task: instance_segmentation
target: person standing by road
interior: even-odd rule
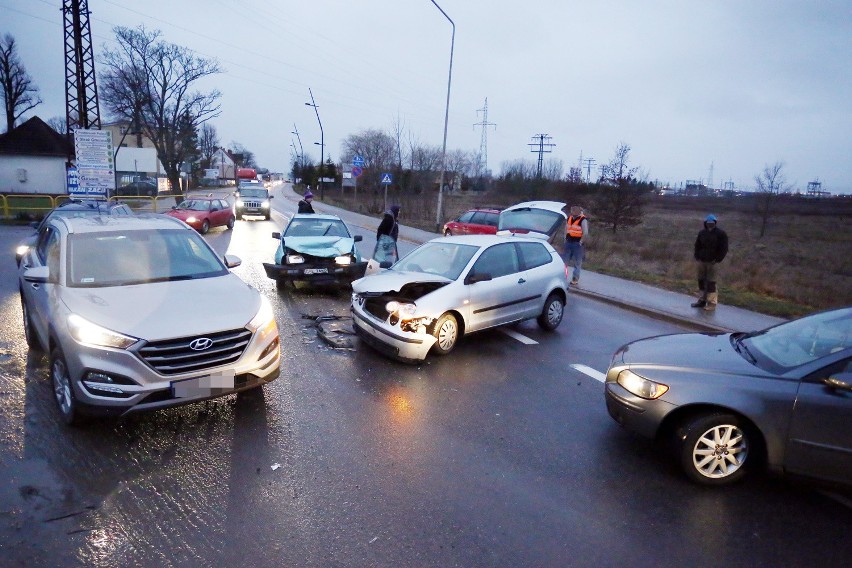
[[[376,235],[377,241],[383,235],[390,236],[395,243],[398,239],[399,230],[398,219],[400,209],[400,205],[392,205],[390,209],[384,213],[383,218],[378,227]]]
[[[574,205],[570,209],[570,214],[567,220],[565,251],[563,259],[567,267],[573,261],[573,270],[571,284],[578,285],[584,254],[584,245],[589,236],[588,221],[580,206]]]
[[[302,200],[299,201],[297,213],[308,213],[313,214],[315,212],[312,206],[313,193],[308,189],[305,193]]]
[[[697,275],[699,290],[699,296],[697,301],[690,305],[693,307],[711,311],[716,308],[718,301],[717,285],[718,281],[718,265],[725,257],[728,251],[728,236],[723,230],[717,227],[717,219],[715,215],[711,214],[704,219],[704,228],[699,232],[694,245],[694,257],[697,263]]]

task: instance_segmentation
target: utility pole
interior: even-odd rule
[[[477,113],[482,113],[482,122],[473,124],[474,128],[479,125],[482,128],[480,150],[480,156],[483,176],[488,176],[487,143],[487,126],[494,126],[496,131],[496,124],[488,122],[487,116],[488,112],[488,100],[486,96],[484,107],[477,110]]]
[[[537,134],[532,137],[535,142],[528,144],[531,148],[531,153],[538,153],[537,164],[537,177],[542,178],[543,160],[543,154],[552,152],[551,148],[556,146],[555,144],[548,142],[553,138],[547,134]]]
[[[588,158],[583,161],[585,162],[587,173],[587,183],[591,183],[590,173],[592,166],[596,164],[596,160],[592,158]]]
[[[291,133],[296,135],[300,150],[301,156],[299,159],[299,167],[301,168],[305,167],[302,161],[304,157],[304,152],[298,130],[294,122],[294,131]],[[299,155],[297,152],[297,156]]]
[[[319,167],[319,178],[320,198],[321,202],[324,198],[323,170],[324,156],[324,132],[318,111],[318,107],[315,102],[311,89],[309,87],[309,93],[311,97],[311,103],[305,103],[305,105],[313,107],[315,111],[321,132],[321,140],[320,144],[321,148],[321,155]]]
[[[67,134],[70,138],[75,129],[100,129],[101,124],[96,83],[88,4],[88,0],[64,0],[62,9],[64,25],[66,106],[66,116]]]

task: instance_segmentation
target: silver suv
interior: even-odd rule
[[[49,352],[51,378],[57,404],[63,421],[71,425],[83,414],[123,415],[127,413],[189,403],[262,386],[279,376],[280,352],[278,329],[269,301],[228,270],[240,264],[238,257],[225,254],[224,263],[198,233],[176,219],[158,214],[120,217],[56,217],[40,228],[35,246],[24,255],[18,272],[26,339],[29,347]]]

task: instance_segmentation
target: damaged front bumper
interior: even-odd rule
[[[307,263],[288,265],[282,265],[270,263],[263,263],[264,269],[268,277],[278,282],[283,281],[302,281],[317,284],[350,284],[354,280],[363,277],[367,266],[367,262],[357,262],[347,265],[340,265],[325,263],[321,264]]]
[[[399,322],[392,326],[389,321],[382,321],[365,310],[355,302],[351,308],[354,330],[360,339],[378,351],[390,357],[409,363],[418,363],[424,360],[436,341],[435,337],[428,333],[418,333],[401,330]]]

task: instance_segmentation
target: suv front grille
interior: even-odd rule
[[[148,343],[139,349],[138,353],[146,363],[163,375],[171,375],[189,372],[201,371],[235,362],[241,357],[252,336],[252,332],[244,328],[240,329],[169,340]],[[199,338],[208,338],[213,342],[209,348],[197,351],[190,348],[190,343]]]
[[[243,202],[243,206],[249,208],[257,208],[261,207],[261,202],[259,201],[251,200],[253,201],[245,200]]]

